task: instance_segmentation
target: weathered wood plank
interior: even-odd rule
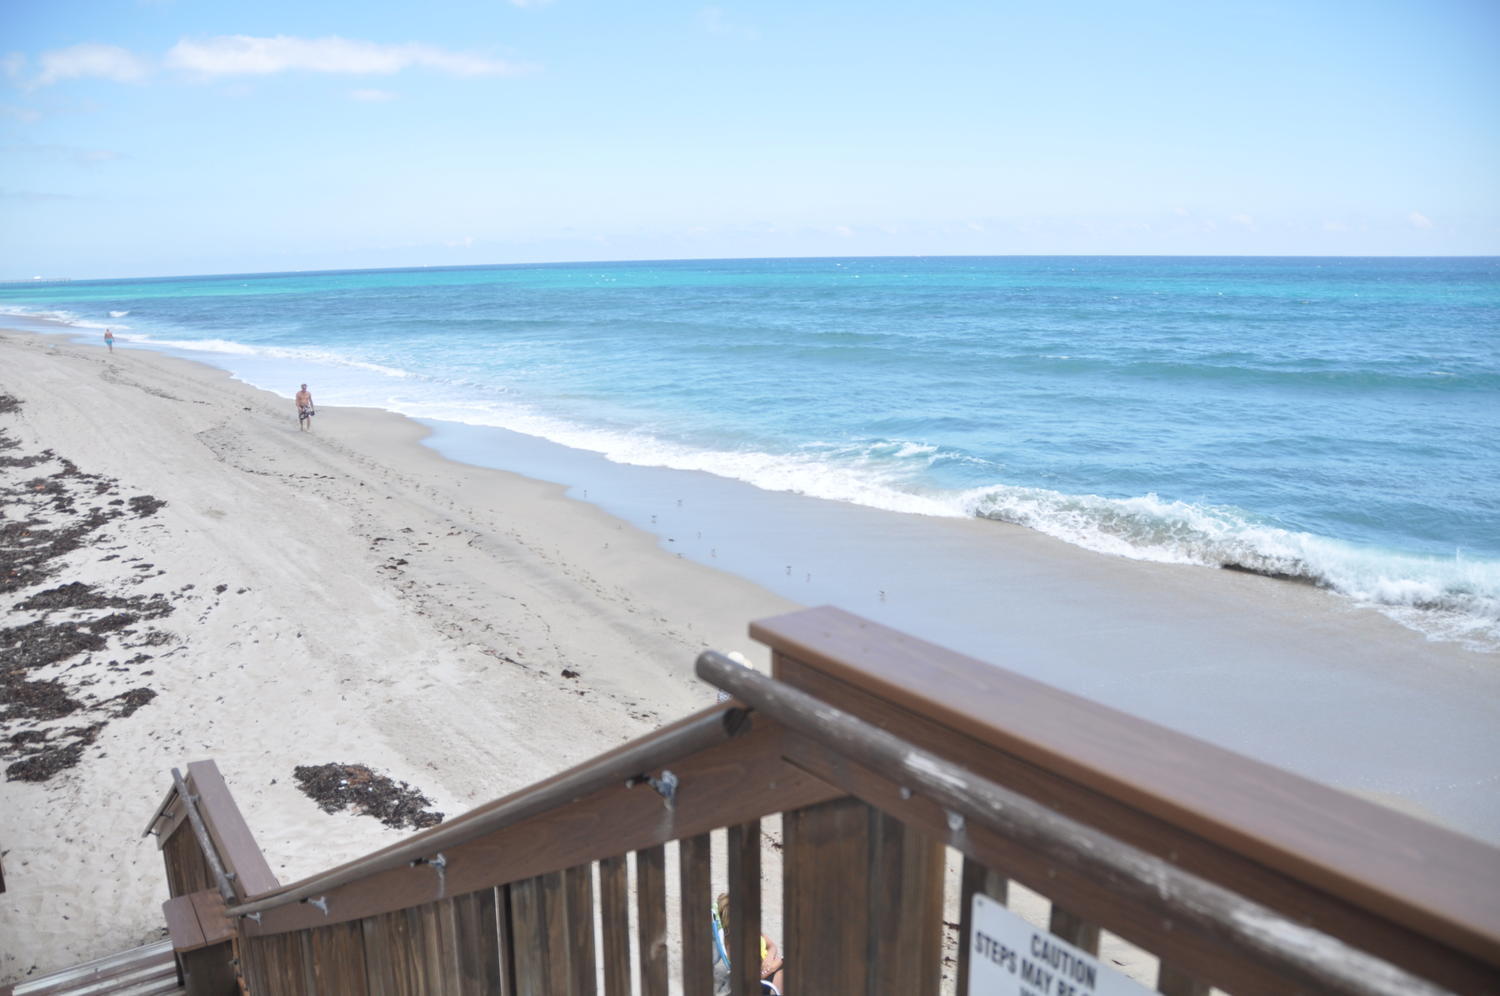
[[[669,965],[666,939],[665,854],[662,844],[635,851],[635,862],[637,902],[637,937],[641,992],[643,996],[668,996]]]
[[[481,994],[497,996],[501,993],[501,972],[496,893],[494,889],[485,889],[457,897],[453,901],[454,933],[458,962],[459,992],[466,996]]]
[[[941,978],[944,850],[918,831],[877,810],[871,808],[869,871],[871,904],[869,946],[870,974],[868,996],[936,996]]]
[[[360,927],[365,959],[366,981],[371,996],[396,996],[395,967],[393,963],[387,921],[391,914],[381,914],[355,921]],[[253,992],[250,996],[260,996]]]
[[[313,991],[321,996],[361,996],[370,990],[367,978],[367,965],[362,925],[358,921],[310,929],[308,945],[313,983]]]
[[[175,952],[188,951],[203,947],[207,943],[193,908],[191,895],[174,897],[161,905]]]
[[[783,944],[788,990],[811,993],[864,993],[868,984],[867,952],[869,892],[867,807],[856,799],[846,798],[794,810],[783,815],[784,913],[786,934]]]
[[[567,972],[566,932],[562,918],[561,873],[552,873],[511,884],[516,989],[519,996],[554,996],[567,993]]]
[[[713,996],[713,940],[711,934],[710,904],[714,901],[711,892],[711,838],[709,834],[701,834],[679,841],[680,920],[682,943],[683,996]]]
[[[727,927],[732,996],[758,996],[761,964],[761,837],[759,819],[729,827],[727,836],[728,878],[730,903]],[[804,988],[799,991],[813,992],[813,988]]]
[[[569,972],[568,985],[569,996],[595,996],[598,984],[595,945],[592,865],[583,865],[566,870],[563,874],[562,898],[565,904],[564,921],[567,937],[568,965]]]
[[[226,909],[222,895],[216,889],[196,891],[188,897],[206,944],[215,944],[226,940],[235,935],[235,929],[225,914]]]
[[[627,857],[623,854],[602,859],[598,864],[599,872],[602,942],[605,996],[629,996],[632,992],[630,938],[630,920]]]

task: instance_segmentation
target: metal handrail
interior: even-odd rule
[[[227,915],[243,917],[316,897],[330,890],[379,873],[433,858],[445,850],[578,800],[601,789],[636,778],[748,731],[748,714],[744,709],[730,708],[708,712],[669,731],[643,739],[614,754],[586,763],[554,780],[499,803],[424,832],[395,845],[229,908]]]
[[[889,777],[908,790],[925,795],[945,807],[956,835],[969,820],[1034,849],[1054,860],[1110,882],[1111,889],[1169,917],[1189,922],[1231,941],[1271,965],[1325,987],[1372,996],[1437,996],[1451,992],[1169,863],[920,748],[800,690],[774,680],[710,650],[697,658],[697,675],[795,731]]]
[[[219,891],[226,904],[234,901],[235,895],[219,855],[208,832],[196,805],[197,797],[191,794],[178,768],[172,768],[172,774],[177,792],[184,804],[186,812],[201,851],[215,879]]]

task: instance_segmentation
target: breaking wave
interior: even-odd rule
[[[1070,495],[1037,488],[997,487],[967,493],[973,515],[1024,526],[1090,550],[1142,560],[1226,568],[1313,584],[1379,609],[1409,627],[1479,649],[1500,649],[1500,562],[1463,556],[1431,557],[1364,547],[1261,522],[1239,510],[1163,500],[1154,495],[1123,499]]]

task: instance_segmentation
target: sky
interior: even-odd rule
[[[1369,0],[954,2],[702,2],[593,0],[360,0],[0,0],[0,280],[619,259],[1045,253],[1417,255],[1500,254],[1500,8],[1495,0]]]

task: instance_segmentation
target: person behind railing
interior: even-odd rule
[[[714,947],[714,970],[715,996],[726,996],[731,992],[730,969],[727,932],[728,927],[729,895],[720,893],[711,912]],[[762,932],[760,943],[761,964],[760,973],[762,993],[782,996],[784,982],[783,960],[775,943]]]

